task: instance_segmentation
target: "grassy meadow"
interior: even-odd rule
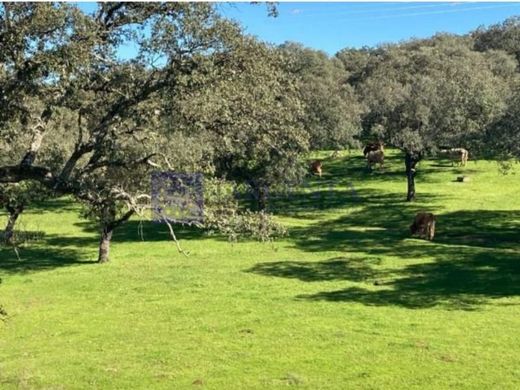
[[[289,236],[273,243],[243,242],[232,244],[225,239],[186,229],[177,234],[189,257],[178,254],[165,226],[143,222],[143,241],[139,235],[139,220],[133,220],[114,234],[110,264],[97,265],[97,227],[79,216],[79,207],[67,199],[58,199],[27,211],[21,218],[19,229],[43,233],[40,238],[19,248],[20,261],[12,248],[0,247],[0,303],[9,315],[0,322],[0,389],[109,389],[148,388],[267,389],[293,387],[312,389],[448,389],[520,389],[520,171],[502,176],[495,161],[470,161],[464,169],[440,160],[421,161],[417,178],[418,201],[404,203],[406,188],[402,159],[396,151],[391,152],[384,169],[368,173],[361,153],[354,151],[332,159],[324,152],[324,177],[314,177],[292,194],[275,196],[271,205],[289,230]],[[438,216],[436,237],[433,242],[410,238],[408,229],[417,211],[432,211]],[[470,182],[455,182],[457,174],[469,175]]]

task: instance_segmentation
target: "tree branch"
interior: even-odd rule
[[[43,140],[47,125],[52,115],[52,110],[48,106],[38,119],[38,123],[34,126],[33,131],[33,135],[31,143],[29,149],[26,153],[20,164],[23,167],[31,166],[34,162],[37,154],[41,146]]]
[[[0,167],[0,183],[15,183],[20,182],[26,180],[34,180],[39,182],[47,186],[52,186],[56,180],[52,173],[49,169],[43,167],[31,166],[24,166],[18,165],[16,166],[8,166]]]

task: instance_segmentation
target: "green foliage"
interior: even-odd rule
[[[141,202],[149,192],[147,185],[151,167],[185,172],[201,171],[235,179],[274,183],[286,176],[302,174],[299,155],[307,149],[307,134],[298,124],[301,112],[292,77],[282,70],[282,57],[275,50],[243,34],[236,24],[219,16],[211,3],[101,3],[94,14],[86,15],[70,5],[8,4],[1,6],[2,27],[0,37],[1,42],[15,42],[10,52],[4,53],[0,83],[2,95],[12,102],[23,101],[24,106],[2,106],[2,140],[15,133],[15,139],[10,141],[10,157],[1,159],[7,171],[19,176],[15,181],[34,178],[60,193],[72,194],[85,205],[87,215],[106,227],[114,227],[142,208]],[[130,41],[139,49],[135,58],[123,61],[116,56],[119,48]],[[240,230],[254,229],[251,217],[241,223]]]
[[[250,37],[235,34],[226,52],[212,54],[200,59],[200,66],[188,77],[180,79],[175,90],[166,90],[162,100],[166,117],[164,125],[173,144],[180,139],[202,139],[207,150],[200,163],[207,164],[208,156],[213,158],[212,167],[216,176],[243,183],[248,183],[254,187],[275,185],[288,179],[299,180],[305,172],[300,156],[308,150],[308,134],[300,123],[303,112],[303,107],[298,96],[296,78],[285,71],[286,58],[284,54]],[[172,164],[177,165],[172,158]]]
[[[517,61],[520,62],[520,17],[516,16],[508,19],[501,23],[495,24],[486,28],[482,27],[478,29],[471,34],[474,41],[474,45],[475,49],[481,51],[498,50],[502,50],[516,57]]]
[[[347,82],[347,73],[338,59],[330,58],[322,52],[306,48],[296,43],[286,43],[279,48],[288,56],[288,72],[297,76],[299,81],[299,89],[300,97],[305,106],[303,118],[303,124],[310,137],[310,146],[312,150],[323,149],[342,149],[357,145],[354,139],[360,129],[360,116],[362,109],[358,102],[353,89]]]
[[[255,212],[250,210],[244,210],[240,208],[235,196],[233,183],[218,179],[209,180],[206,178],[204,188],[205,188],[204,201],[204,226],[210,233],[214,231],[227,236],[230,241],[236,241],[242,237],[247,237],[259,240],[263,242],[286,235],[286,230],[281,224],[274,221],[271,215],[264,211]]]
[[[361,83],[371,74],[373,70],[383,58],[382,55],[385,49],[381,48],[373,48],[366,47],[359,49],[347,48],[343,49],[336,53],[336,57],[341,63],[347,72],[348,78],[348,82],[355,87]]]
[[[76,76],[71,73],[83,70],[81,65],[89,62],[89,57],[85,56],[85,50],[81,49],[93,44],[87,40],[78,41],[78,36],[87,29],[88,18],[72,5],[61,3],[31,4],[26,3],[4,3],[0,9],[0,42],[2,46],[0,57],[0,129],[18,122],[23,127],[26,134],[30,133],[29,129],[37,125],[44,112],[51,106],[62,104],[65,91],[70,85],[72,79]]]
[[[493,57],[472,51],[465,40],[450,36],[440,36],[428,41],[415,41],[386,49],[383,60],[365,81],[361,87],[364,100],[370,108],[364,120],[365,131],[387,140],[391,144],[406,150],[418,152],[435,150],[443,145],[460,146],[469,146],[504,110],[505,100],[509,95],[509,80],[502,77],[496,67],[509,65],[508,75],[515,68],[511,61],[499,65]]]
[[[499,117],[487,130],[480,145],[482,149],[480,154],[490,156],[499,156],[504,166],[508,164],[508,159],[520,160],[520,88],[518,83],[512,96],[508,101],[508,104],[503,116]]]

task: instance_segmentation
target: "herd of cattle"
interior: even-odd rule
[[[435,234],[435,214],[422,212],[417,214],[410,228],[411,234],[432,241]],[[377,163],[382,168],[384,165],[384,146],[382,142],[378,141],[373,143],[367,143],[363,149],[363,154],[367,162],[367,167],[371,170]],[[439,155],[452,161],[452,165],[456,164],[460,166],[465,166],[468,160],[469,154],[467,150],[463,148],[447,148],[439,150]],[[323,169],[323,164],[322,160],[315,160],[310,163],[310,169],[312,173],[321,177]]]
[[[380,167],[384,167],[384,146],[382,142],[367,143],[363,149],[363,154],[367,162],[367,166],[370,170],[378,163]],[[460,166],[466,166],[468,160],[469,154],[468,150],[461,148],[450,148],[446,149],[442,149],[438,152],[440,156],[448,158],[452,163],[452,165],[456,164]],[[312,173],[321,177],[323,168],[323,160],[315,160],[310,163],[310,169]],[[337,155],[335,151],[333,157]]]
[[[382,142],[378,141],[379,142],[367,143],[363,149],[363,154],[367,162],[367,166],[370,170],[375,165],[379,163],[380,167],[384,167],[384,146]],[[449,159],[452,163],[452,165],[456,164],[460,166],[466,166],[468,160],[469,154],[468,150],[461,148],[448,148],[439,150],[439,155]],[[310,163],[310,169],[312,173],[321,177],[323,168],[323,160],[315,160]],[[337,156],[337,152],[334,152],[333,157]]]

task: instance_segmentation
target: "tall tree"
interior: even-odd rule
[[[428,153],[434,152],[443,146],[470,146],[503,111],[509,91],[508,79],[504,77],[504,72],[511,75],[515,67],[514,60],[508,57],[500,57],[500,65],[495,57],[472,51],[467,39],[443,35],[430,40],[416,41],[389,47],[385,51],[384,58],[363,84],[362,91],[366,103],[369,107],[369,112],[364,119],[364,131],[381,138],[404,151],[405,159],[405,168],[407,179],[407,201],[415,199],[415,176],[418,162]]]
[[[298,95],[295,77],[287,72],[285,64],[288,60],[283,53],[250,37],[235,35],[230,51],[207,57],[195,76],[181,85],[175,94],[169,93],[162,100],[169,115],[168,121],[175,124],[175,132],[182,134],[200,134],[212,145],[213,169],[217,177],[248,184],[252,188],[259,210],[266,209],[269,189],[275,184],[298,180],[305,172],[300,156],[308,150],[308,135],[301,123],[303,108]]]
[[[232,113],[232,124],[225,122],[222,128],[213,118],[210,125],[198,120],[201,138],[209,139],[213,145],[202,152],[219,151],[218,161],[232,157],[233,166],[211,163],[212,168],[219,167],[221,175],[235,177],[237,172],[249,177],[267,178],[275,172],[266,168],[267,163],[278,160],[282,166],[290,159],[297,160],[297,153],[306,146],[305,133],[299,133],[296,118],[300,103],[290,94],[283,93],[292,88],[290,80],[280,71],[274,51],[250,38],[245,38],[237,25],[220,17],[211,4],[193,3],[101,3],[94,15],[85,15],[72,5],[24,3],[20,4],[5,4],[0,7],[0,42],[11,49],[1,53],[0,81],[1,95],[7,103],[0,108],[0,134],[5,141],[9,129],[17,129],[19,151],[0,165],[0,183],[8,183],[35,180],[57,193],[72,194],[86,204],[91,214],[101,224],[100,261],[106,261],[112,231],[135,211],[149,169],[177,139],[171,128],[161,125],[160,118],[168,118],[165,100],[173,107],[184,107],[183,114],[188,119],[188,104],[199,101],[205,114],[216,108],[207,108],[203,97],[214,91],[226,102],[214,114]],[[123,60],[118,56],[118,49],[130,40],[139,47],[134,58]],[[65,137],[57,139],[51,125],[61,118]],[[46,159],[43,151],[51,145],[57,150],[58,159]],[[208,72],[215,72],[219,77],[208,77]],[[233,112],[238,101],[239,113]],[[273,103],[279,112],[272,113]]]

